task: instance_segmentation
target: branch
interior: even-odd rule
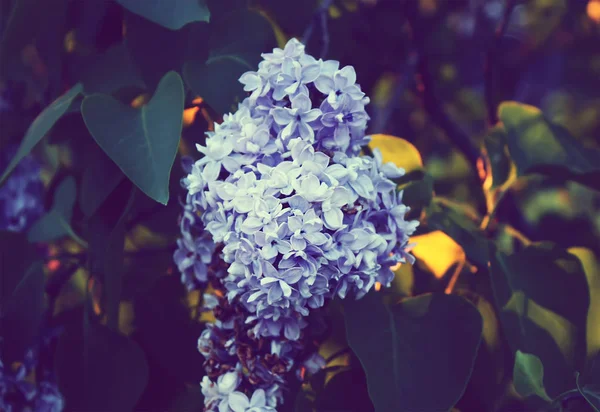
[[[489,125],[493,125],[498,122],[497,113],[497,106],[494,100],[493,91],[494,70],[493,72],[494,53],[498,51],[500,47],[502,39],[506,31],[510,17],[514,9],[517,4],[517,0],[508,0],[506,6],[502,20],[496,31],[494,38],[491,45],[488,49],[485,57],[484,68],[484,91],[486,104],[488,115],[488,121]]]
[[[328,29],[328,10],[334,0],[323,0],[321,4],[317,9],[309,25],[306,29],[302,38],[302,42],[305,46],[311,38],[314,27],[317,22],[320,24],[322,33],[322,42],[323,42],[320,55],[321,58],[325,58],[329,48],[330,40]]]

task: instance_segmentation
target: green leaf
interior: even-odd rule
[[[441,230],[457,242],[465,251],[467,258],[474,263],[481,267],[486,267],[489,260],[488,240],[479,227],[469,215],[468,211],[456,204],[448,202],[441,198],[434,198],[432,203],[427,212],[427,223],[430,228],[437,230]]]
[[[134,299],[134,309],[137,328],[135,333],[136,339],[149,355],[166,371],[171,375],[183,380],[188,383],[196,383],[202,380],[204,359],[197,349],[196,342],[203,328],[202,324],[190,318],[190,309],[183,304],[185,300],[185,289],[177,277],[164,275],[159,278],[145,290],[140,291]]]
[[[122,292],[122,279],[124,271],[124,246],[126,230],[125,224],[128,213],[133,203],[135,195],[135,189],[129,182],[125,181],[111,195],[106,203],[102,205],[88,221],[89,257],[91,272],[98,276],[102,284],[103,296],[103,304],[107,317],[107,326],[113,329],[118,329],[119,319],[119,308]]]
[[[507,144],[512,158],[516,164],[519,176],[529,173],[538,172],[572,179],[596,188],[600,188],[600,151],[589,147],[585,147],[572,137],[566,129],[545,119],[542,112],[536,107],[514,102],[504,102],[499,106],[498,115],[507,132]]]
[[[508,138],[505,128],[500,124],[493,127],[485,137],[484,142],[485,148],[491,165],[492,181],[491,189],[498,187],[504,183],[509,177],[511,165],[511,160],[508,154],[506,142]]]
[[[210,13],[206,5],[205,0],[173,0],[166,2],[162,0],[147,0],[143,1],[135,0],[117,0],[117,2],[130,11],[167,28],[173,30],[177,30],[189,23],[202,21],[209,22],[210,18]]]
[[[575,256],[556,246],[548,243],[530,244],[523,250],[510,255],[497,251],[491,252],[491,278],[494,296],[508,340],[514,351],[518,350],[535,355],[540,359],[546,372],[545,387],[550,397],[555,397],[572,388],[572,380],[574,372],[582,367],[585,361],[586,349],[586,323],[590,301],[587,281],[581,263]]]
[[[210,50],[208,60],[193,56],[184,63],[183,71],[186,82],[194,92],[206,100],[209,105],[219,113],[227,113],[238,98],[240,100],[246,95],[237,79],[245,72],[256,69],[261,58],[261,54],[273,48],[276,44],[275,38],[272,27],[264,17],[256,12],[245,10],[239,10],[229,14],[219,21],[211,24],[211,34],[208,41]]]
[[[422,209],[429,206],[433,198],[434,180],[432,176],[423,170],[417,169],[403,176],[401,181],[405,181],[409,182],[400,186],[397,188],[403,191],[403,199],[406,205],[411,208],[410,215],[416,218],[420,217]]]
[[[515,356],[515,362],[513,372],[513,380],[515,388],[520,395],[524,397],[527,397],[531,395],[536,395],[549,402],[553,401],[546,392],[543,381],[544,375],[544,368],[539,358],[532,354],[523,353],[519,349]]]
[[[470,377],[482,336],[482,319],[477,309],[463,298],[452,295],[426,295],[405,299],[392,306],[385,306],[380,293],[372,292],[360,300],[344,299],[345,321],[349,345],[358,357],[366,373],[370,397],[377,411],[436,411],[449,410],[461,398]],[[431,388],[435,388],[435,394],[431,395]]]
[[[44,275],[42,265],[38,262],[31,263],[35,256],[35,251],[27,241],[24,235],[10,232],[0,232],[0,334],[3,338],[0,342],[3,363],[10,364],[15,361],[21,360],[26,350],[33,342],[38,332],[38,327],[41,321],[44,307]]]
[[[148,365],[144,354],[140,347],[129,338],[102,325],[94,324],[84,327],[82,321],[68,326],[59,339],[56,347],[55,364],[59,388],[70,410],[101,411],[132,411],[148,381]]]
[[[86,217],[92,216],[125,177],[118,167],[104,152],[95,145],[94,150],[89,150],[83,155],[88,154],[87,166],[84,170],[82,178],[81,191],[79,201],[81,209]]]
[[[125,13],[125,22],[127,30],[124,44],[129,55],[148,87],[154,89],[164,74],[170,71],[181,72],[188,48],[193,47],[198,49],[206,46],[206,41],[201,39],[205,38],[209,26],[205,23],[192,23],[176,31],[170,30],[145,19],[133,13]]]
[[[124,87],[132,86],[142,88],[146,86],[133,62],[131,57],[125,45],[121,43],[108,49],[102,54],[94,58],[83,71],[80,81],[83,85],[83,92],[87,95],[98,93],[110,94]]]
[[[69,235],[81,243],[83,242],[73,231],[70,224],[76,197],[76,186],[74,178],[69,176],[58,186],[54,195],[54,203],[52,209],[33,224],[28,233],[28,240],[31,242],[49,242],[55,240],[64,236]]]
[[[163,204],[167,204],[169,197],[168,186],[170,174],[177,150],[182,127],[184,91],[180,76],[175,71],[166,74],[160,82],[150,102],[138,110],[125,105],[110,96],[98,94],[86,97],[82,104],[82,114],[87,127],[98,144],[132,182],[153,199]]]
[[[373,405],[370,399],[367,390],[365,373],[357,367],[350,370],[338,372],[328,381],[325,387],[317,396],[315,400],[315,404],[317,412],[332,412],[336,411],[353,412],[366,412],[374,410]],[[352,392],[347,391],[352,387]]]
[[[2,184],[15,167],[37,144],[49,131],[57,121],[67,110],[76,97],[81,93],[82,89],[81,84],[77,84],[47,107],[34,121],[30,126],[26,133],[16,154],[0,178],[0,185]]]

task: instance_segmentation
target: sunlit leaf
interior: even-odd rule
[[[510,255],[497,251],[492,255],[491,266],[491,279],[497,306],[502,309],[500,316],[509,342],[514,349],[533,354],[539,357],[547,374],[545,381],[546,390],[550,396],[554,397],[572,388],[573,373],[584,365],[586,354],[586,321],[589,304],[588,286],[581,264],[575,256],[551,244],[542,243],[529,245],[523,250]]]
[[[464,250],[468,259],[478,265],[485,267],[489,259],[488,245],[488,241],[479,227],[471,218],[468,211],[456,204],[447,202],[436,197],[427,211],[427,223],[431,228],[442,231],[459,244]]]
[[[167,28],[173,30],[177,30],[189,23],[199,21],[209,22],[210,18],[210,13],[206,4],[205,0],[172,0],[167,2],[160,0],[146,0],[142,1],[136,0],[117,0],[121,5],[130,11]]]
[[[211,23],[211,33],[208,41],[210,52],[208,59],[192,56],[186,61],[183,71],[186,82],[195,93],[205,99],[207,103],[219,113],[223,114],[231,110],[236,100],[244,97],[245,93],[242,86],[238,82],[239,77],[246,71],[256,70],[258,63],[261,59],[261,54],[276,46],[276,42],[272,27],[269,23],[260,13],[246,10],[238,10],[227,15],[221,20]]]
[[[171,72],[165,75],[159,84],[152,99],[139,110],[125,105],[110,96],[97,94],[86,97],[82,104],[82,112],[86,125],[98,144],[119,167],[128,178],[150,197],[163,204],[167,204],[169,197],[168,186],[170,173],[175,157],[182,127],[182,120],[184,93],[182,81],[178,74]]]
[[[36,118],[27,131],[15,155],[0,178],[0,185],[5,180],[15,167],[37,144],[50,130],[52,127],[67,110],[75,98],[81,93],[82,89],[81,84],[77,84],[67,92],[52,103]]]
[[[411,242],[416,244],[412,251],[413,255],[419,260],[424,263],[427,268],[434,274],[436,278],[442,278],[452,266],[465,259],[464,249],[451,238],[442,231],[434,231],[426,234],[411,237]]]
[[[588,357],[592,356],[600,352],[600,263],[592,250],[580,247],[568,248],[568,252],[576,256],[580,261],[586,276],[590,295],[590,302],[587,319],[587,341],[587,353]],[[600,384],[600,358],[598,361],[598,379]]]
[[[515,388],[520,395],[526,397],[532,395],[536,395],[545,400],[550,402],[551,399],[546,392],[543,381],[544,375],[544,368],[539,358],[532,354],[524,353],[518,350],[515,356],[515,363],[513,373],[513,380]]]
[[[567,130],[546,120],[542,112],[536,107],[514,102],[504,102],[499,106],[498,115],[507,132],[507,143],[510,154],[516,165],[519,176],[529,173],[538,172],[575,180],[600,189],[600,151],[589,147],[585,147],[571,136]]]
[[[423,162],[420,153],[413,144],[404,139],[394,136],[382,134],[371,135],[371,140],[369,143],[369,147],[373,150],[377,147],[381,152],[384,164],[390,162],[403,169],[408,172],[423,167]]]
[[[413,298],[408,298],[393,306],[386,306],[382,300],[381,294],[373,291],[360,300],[344,299],[344,306],[348,343],[358,357],[366,373],[370,397],[377,411],[395,412],[425,410],[429,411],[448,410],[460,399],[468,382],[481,339],[482,329],[482,319],[476,308],[463,298],[452,295],[423,295]],[[431,393],[431,388],[435,388],[435,397]]]
[[[60,238],[64,236],[71,235],[78,239],[78,236],[74,234],[71,223],[73,208],[76,198],[76,185],[73,177],[67,177],[57,188],[54,197],[54,201],[52,209],[33,224],[28,233],[28,240],[31,242],[49,242]]]
[[[509,177],[511,166],[511,160],[508,154],[507,143],[507,134],[505,128],[501,125],[495,125],[484,138],[485,149],[490,162],[492,177],[491,189],[498,187],[504,183]]]

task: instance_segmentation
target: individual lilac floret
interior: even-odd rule
[[[370,156],[360,156],[361,148],[370,141],[365,132],[369,117],[364,108],[370,102],[356,82],[356,73],[350,65],[340,69],[339,62],[318,60],[306,54],[301,43],[292,38],[285,47],[264,55],[257,71],[244,73],[239,79],[250,96],[240,103],[237,111],[223,116],[223,122],[207,135],[206,144],[196,146],[202,157],[187,168],[188,176],[181,181],[188,193],[181,225],[182,232],[175,258],[185,284],[193,288],[212,280],[202,275],[204,266],[218,262],[224,273],[218,277],[218,303],[209,299],[204,302],[212,308],[217,321],[203,332],[198,342],[199,349],[206,359],[205,367],[207,374],[202,383],[207,411],[273,411],[282,400],[285,375],[303,367],[305,371],[317,373],[325,361],[309,349],[306,337],[307,315],[335,296],[361,298],[378,283],[389,287],[393,278],[392,265],[413,261],[408,243],[419,222],[404,220],[409,208],[405,206],[393,180],[405,173],[392,163],[383,164],[378,149]],[[264,341],[271,343],[271,352],[265,352]]]

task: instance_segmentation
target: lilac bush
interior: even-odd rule
[[[391,163],[384,164],[378,149],[370,156],[361,155],[361,148],[370,141],[365,132],[369,117],[364,108],[370,102],[356,83],[356,74],[352,66],[340,67],[338,62],[318,60],[307,54],[299,41],[292,39],[281,49],[264,54],[257,71],[244,73],[239,80],[250,95],[208,135],[205,146],[196,145],[203,157],[185,167],[188,174],[182,181],[187,193],[181,225],[182,236],[174,256],[184,283],[189,289],[211,285],[217,295],[205,295],[205,310],[213,310],[216,320],[200,336],[198,346],[205,359],[206,375],[201,384],[207,411],[272,411],[283,401],[287,376],[302,368],[309,373],[318,371],[325,363],[315,352],[317,348],[304,337],[309,313],[324,306],[326,301],[336,296],[361,298],[378,282],[388,287],[393,279],[392,265],[414,261],[408,251],[408,241],[419,222],[404,220],[408,209],[392,180],[405,172]]]

